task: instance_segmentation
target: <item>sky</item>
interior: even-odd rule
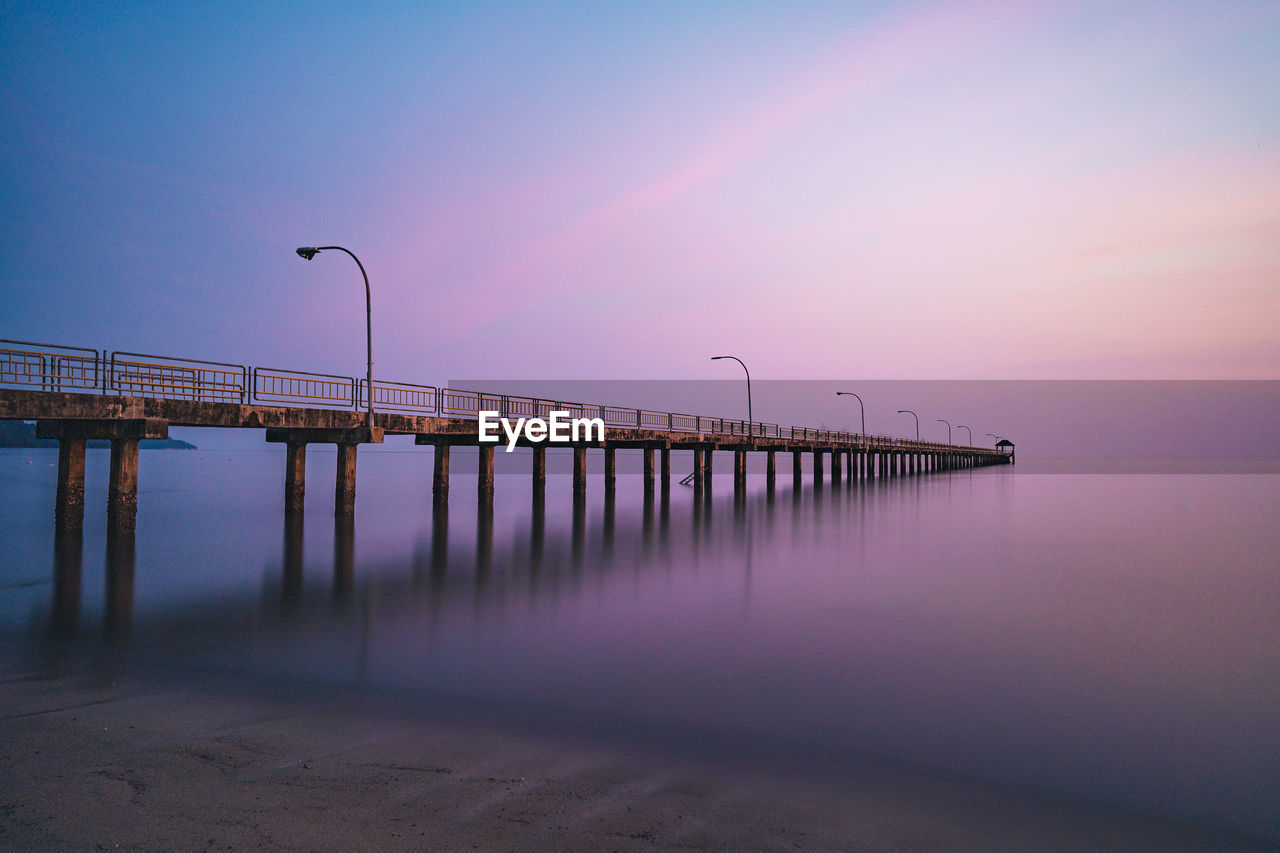
[[[364,373],[364,304],[359,270],[340,252],[298,259],[295,246],[342,244],[357,253],[371,276],[375,373],[385,379],[439,384],[452,376],[615,379],[729,379],[737,366],[707,356],[733,352],[761,379],[1280,379],[1280,3],[1013,3],[964,1],[920,3],[128,3],[111,6],[13,2],[0,4],[0,337],[354,375]]]

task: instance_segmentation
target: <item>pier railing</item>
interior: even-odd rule
[[[105,394],[239,404],[283,405],[296,408],[364,409],[369,397],[368,381],[354,377],[144,354],[0,339],[0,385],[36,388],[42,391]],[[552,412],[568,412],[570,417],[600,418],[607,427],[845,443],[879,449],[901,448],[955,450],[958,446],[831,430],[617,406],[564,401],[374,379],[373,403],[376,410],[411,415],[477,419],[479,411],[498,411],[502,417],[549,417]]]

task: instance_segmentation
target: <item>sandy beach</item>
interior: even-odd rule
[[[855,768],[823,778],[630,750],[581,738],[414,717],[400,710],[313,696],[276,696],[188,683],[179,685],[10,671],[0,687],[3,727],[0,739],[0,847],[10,850],[994,850],[1247,850],[1265,847],[1192,825],[1079,804],[1050,803],[992,787],[912,773]]]

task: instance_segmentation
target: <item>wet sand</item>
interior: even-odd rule
[[[696,761],[629,750],[580,738],[421,717],[367,703],[233,690],[206,684],[145,684],[9,671],[0,687],[0,847],[7,850],[656,850],[1252,850],[1265,845],[1223,835],[1212,829],[1081,804],[1048,801],[993,787],[902,770],[863,769],[821,778],[797,772],[767,772],[735,762]]]

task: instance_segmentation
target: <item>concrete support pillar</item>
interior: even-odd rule
[[[842,459],[843,451],[838,449],[831,452],[831,481],[833,485],[839,485],[842,479]]]
[[[302,441],[292,441],[286,443],[286,464],[284,494],[285,515],[294,515],[303,513],[305,501],[305,481],[306,443]]]
[[[797,490],[801,487],[802,481],[802,450],[792,450],[793,472],[793,489]]]
[[[109,529],[121,531],[134,531],[136,523],[137,501],[138,452],[139,442],[137,438],[112,438],[111,446],[108,503],[107,512]]]
[[[704,452],[703,470],[704,480],[704,487],[709,494],[712,486],[714,447],[709,447]]]
[[[700,492],[705,487],[705,459],[706,451],[696,446],[693,450],[693,477],[692,482],[696,492]]]
[[[482,444],[478,446],[478,465],[477,500],[480,511],[487,512],[492,510],[494,493],[494,444]]]
[[[661,489],[664,496],[669,494],[671,473],[670,458],[671,451],[669,447],[662,447],[660,450],[660,469]]]
[[[615,492],[616,482],[616,448],[607,445],[604,449],[604,483],[606,496],[610,495]]]
[[[545,500],[546,472],[546,448],[544,443],[535,443],[532,448],[533,457],[532,464],[532,497],[535,504],[542,504]]]
[[[357,452],[358,444],[337,444],[337,466],[335,492],[335,516],[348,516],[354,514],[356,487]]]
[[[437,505],[447,505],[449,492],[450,444],[436,444],[433,451],[434,457],[433,484],[433,503]]]
[[[824,477],[824,471],[823,450],[816,448],[812,449],[813,467],[813,478],[815,488],[822,488]]]
[[[654,448],[647,446],[643,448],[643,492],[646,498],[651,498],[655,490]]]
[[[59,440],[59,454],[55,511],[55,527],[60,530],[79,530],[83,527],[84,501],[85,439],[76,437],[63,437]]]
[[[746,487],[746,451],[742,449],[734,449],[734,490],[736,498],[740,498],[745,497]]]
[[[586,447],[576,445],[573,449],[573,494],[575,501],[585,499],[587,485],[586,472]]]
[[[772,449],[766,450],[766,488],[769,493],[775,491],[776,469],[776,451]]]

